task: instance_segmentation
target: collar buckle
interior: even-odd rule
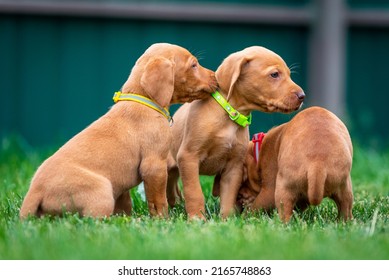
[[[231,120],[236,121],[238,119],[241,114],[239,112],[236,111],[231,113],[230,112],[229,116]]]

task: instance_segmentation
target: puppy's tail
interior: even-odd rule
[[[40,207],[42,200],[42,196],[41,192],[38,192],[30,189],[27,194],[22,204],[20,211],[20,219],[24,219],[28,217],[29,215],[40,216]]]
[[[316,205],[320,204],[322,200],[324,195],[324,191],[325,183],[327,176],[326,170],[319,164],[320,165],[312,165],[308,170],[307,178],[308,180],[308,187],[307,194],[309,202],[312,205]]]

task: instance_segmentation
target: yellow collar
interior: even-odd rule
[[[137,94],[133,94],[131,93],[125,94],[119,91],[118,91],[114,93],[113,99],[116,104],[119,101],[133,101],[142,104],[151,108],[155,110],[161,114],[170,122],[172,121],[172,117],[171,117],[169,112],[168,109],[164,108],[160,106],[150,99],[144,96],[139,95]]]

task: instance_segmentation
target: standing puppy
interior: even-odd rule
[[[305,210],[310,205],[319,205],[324,197],[332,198],[336,203],[338,210],[338,217],[342,217],[347,220],[352,218],[352,204],[353,200],[352,185],[350,174],[352,163],[353,148],[347,128],[334,114],[325,109],[318,107],[311,107],[300,112],[289,122],[272,129],[265,136],[260,149],[251,142],[246,156],[247,178],[240,189],[238,201],[242,204],[251,204],[250,208],[254,210],[259,209],[269,210],[277,208],[281,219],[285,222],[289,221],[295,206],[301,210]],[[259,157],[255,161],[255,153],[259,149]]]
[[[122,87],[122,92],[116,93],[114,99],[117,103],[107,113],[71,139],[39,167],[34,176],[20,211],[20,217],[24,218],[30,215],[40,215],[44,214],[61,215],[64,211],[75,212],[88,216],[99,217],[108,216],[114,213],[131,211],[131,201],[128,190],[144,181],[149,210],[151,215],[167,215],[166,185],[167,179],[167,165],[171,135],[169,124],[170,117],[166,107],[173,103],[191,101],[195,99],[207,97],[216,88],[216,80],[213,72],[200,66],[196,58],[185,49],[175,45],[161,43],[152,45],[137,61],[128,79]]]
[[[186,210],[190,218],[198,217],[204,219],[205,209],[204,199],[199,179],[199,174],[208,175],[216,175],[220,180],[221,212],[223,218],[233,213],[235,201],[242,179],[244,158],[249,140],[248,126],[251,121],[251,110],[257,110],[267,112],[278,112],[289,113],[300,108],[305,95],[301,88],[290,79],[290,70],[280,56],[263,47],[254,46],[232,54],[226,58],[216,71],[216,76],[220,90],[211,97],[181,106],[174,116],[175,123],[172,129],[173,137],[172,154],[178,165],[170,167],[168,185],[168,200],[170,205],[174,205],[177,195],[177,181],[180,174],[182,178]]]

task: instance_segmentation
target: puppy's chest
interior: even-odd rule
[[[213,139],[211,139],[207,146],[206,153],[203,153],[200,159],[201,166],[206,169],[223,169],[224,167],[229,161],[244,157],[245,152],[246,148],[244,139],[241,139],[243,135],[234,127],[228,127],[220,129]]]
[[[220,149],[231,150],[238,144],[239,146],[240,138],[240,134],[237,128],[234,124],[234,126],[221,127],[217,133],[215,138],[218,143],[218,146]]]

